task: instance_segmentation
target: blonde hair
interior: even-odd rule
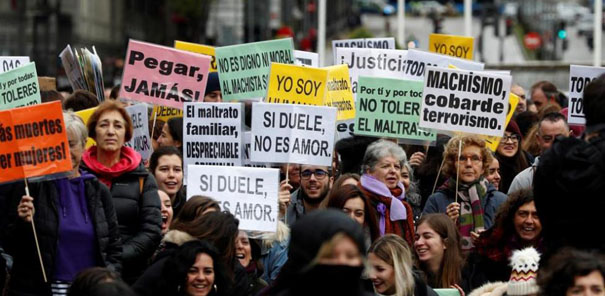
[[[392,234],[387,234],[374,242],[370,247],[367,253],[372,253],[385,262],[394,267],[395,285],[395,292],[394,296],[413,296],[415,285],[412,267],[413,263],[410,249],[406,241],[400,236]]]

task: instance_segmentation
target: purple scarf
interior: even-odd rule
[[[403,190],[400,196],[394,196],[386,185],[372,176],[364,173],[361,177],[360,182],[363,188],[377,195],[387,197],[391,197],[390,216],[390,221],[407,220],[407,211],[402,201],[405,200],[405,189],[402,183],[398,181],[397,187]],[[379,228],[381,237],[385,234],[385,224],[386,204],[379,202],[376,209],[379,214]]]

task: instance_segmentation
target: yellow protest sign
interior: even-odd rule
[[[520,98],[514,94],[510,92],[509,99],[509,109],[506,118],[506,124],[507,126],[512,117]],[[500,142],[501,137],[487,136],[479,136],[486,141],[486,145],[491,151],[495,152]]]
[[[430,34],[429,39],[429,51],[442,54],[456,57],[471,60],[473,59],[474,41],[473,37],[439,34]]]
[[[175,45],[173,46],[177,49],[193,52],[210,56],[212,59],[210,65],[210,72],[217,72],[217,67],[215,53],[215,48],[211,46],[181,41],[175,40]]]
[[[314,105],[319,106],[324,105],[324,100],[326,93],[326,83],[328,76],[328,70],[324,69],[286,64],[276,63],[271,64],[266,102],[273,103],[284,103],[310,105]]]
[[[337,107],[337,120],[346,120],[355,118],[355,104],[351,86],[348,66],[344,64],[322,68],[328,70],[328,79],[326,84],[327,92],[324,104],[326,106],[330,106]]]
[[[87,125],[88,120],[97,108],[98,107],[93,107],[95,108],[91,108],[79,111],[74,113],[80,117],[84,123],[84,125]],[[92,146],[96,145],[96,144],[95,140],[91,138],[87,138],[86,149],[87,149]]]
[[[149,119],[152,120],[156,117],[156,121],[160,122],[167,122],[169,118],[178,117],[183,117],[183,111],[180,109],[164,106],[162,106],[154,105],[152,113]]]

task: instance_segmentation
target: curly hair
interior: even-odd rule
[[[194,240],[183,244],[167,260],[162,271],[162,281],[166,281],[165,289],[172,295],[184,295],[182,290],[185,289],[187,276],[189,270],[195,263],[197,256],[201,254],[205,254],[212,258],[215,277],[211,286],[217,287],[215,291],[212,287],[210,295],[215,295],[217,290],[223,291],[228,288],[229,283],[229,279],[225,271],[226,268],[220,258],[219,252],[216,247],[207,241],[203,240]]]
[[[540,268],[537,280],[540,287],[540,291],[539,295],[547,296],[564,296],[569,288],[573,287],[575,283],[575,277],[580,276],[585,276],[595,271],[599,272],[604,279],[605,277],[605,260],[602,254],[595,252],[589,252],[568,248],[560,250],[556,255],[551,257],[546,267]]]
[[[456,161],[458,157],[459,143],[462,140],[462,149],[469,146],[478,146],[481,150],[481,155],[482,159],[483,169],[482,175],[484,175],[492,161],[492,155],[490,151],[486,146],[485,141],[478,137],[469,135],[462,136],[458,136],[451,138],[447,144],[443,153],[443,157],[445,160],[442,171],[445,176],[450,177],[456,177]]]

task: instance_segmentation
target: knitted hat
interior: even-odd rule
[[[217,72],[212,72],[210,73],[209,73],[206,87],[205,94],[206,95],[212,91],[221,90],[220,87],[219,80],[219,76]]]
[[[510,295],[530,295],[538,293],[539,288],[536,282],[537,273],[539,266],[540,255],[532,246],[524,249],[514,251],[510,259],[510,264],[512,268],[512,272],[508,283],[507,294]]]
[[[506,128],[506,131],[510,132],[514,134],[516,134],[521,137],[522,140],[523,136],[523,135],[520,130],[517,124],[514,120],[510,120],[510,121]]]

